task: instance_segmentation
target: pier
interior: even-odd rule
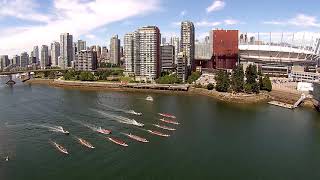
[[[285,108],[290,109],[294,109],[294,105],[289,104],[277,101],[271,101],[269,102],[268,103],[268,104],[275,105],[276,106]]]
[[[189,85],[184,85],[176,84],[178,85],[160,84],[148,84],[132,83],[126,84],[126,83],[106,82],[93,82],[75,81],[55,80],[54,79],[53,84],[60,86],[80,87],[84,87],[103,88],[122,88],[137,89],[141,89],[160,90],[179,91],[188,91],[189,89]]]

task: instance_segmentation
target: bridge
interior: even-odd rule
[[[320,107],[320,102],[311,95],[308,95],[302,94],[300,98],[293,106],[293,108],[297,108],[298,107],[304,102],[308,100],[310,100],[313,104],[315,108],[319,111]]]
[[[42,72],[62,72],[66,70],[58,69],[39,69],[37,70],[28,70],[12,71],[4,71],[0,72],[0,76],[5,76],[9,77],[9,79],[6,83],[6,84],[11,86],[17,83],[12,79],[12,77],[15,73],[16,74],[26,74],[26,75],[22,80],[22,82],[25,82],[31,79],[32,77],[31,78],[31,73]]]
[[[21,74],[25,73],[38,72],[53,72],[51,71],[55,72],[56,71],[63,72],[66,70],[60,69],[39,69],[37,70],[28,70],[12,71],[6,71],[0,72],[0,75],[6,75]]]

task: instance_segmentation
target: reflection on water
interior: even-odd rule
[[[318,83],[314,83],[314,90],[313,94],[314,98],[318,100],[319,102],[320,100],[320,84]]]
[[[96,179],[236,179],[244,180],[251,179],[318,179],[320,172],[315,170],[319,168],[320,156],[320,118],[319,113],[306,109],[289,110],[263,104],[256,106],[237,106],[225,103],[221,103],[204,96],[185,96],[165,94],[151,94],[154,99],[153,103],[145,102],[146,93],[132,93],[109,91],[89,91],[71,90],[41,86],[27,86],[19,83],[12,88],[0,88],[0,178],[4,180],[16,180],[25,179],[40,180],[75,179],[79,180]],[[124,141],[128,144],[128,148],[120,147],[107,140],[107,136],[94,131],[95,127],[101,127],[113,131],[110,136]],[[159,112],[169,113],[175,115],[180,125],[171,125],[160,121]],[[70,155],[65,157],[50,144],[51,140],[67,148]],[[148,139],[149,143],[143,144],[128,138],[123,133],[136,135]],[[89,150],[79,143],[75,137],[82,138],[93,144],[95,150]],[[166,134],[170,134],[170,138],[163,138],[147,133],[146,128]],[[129,122],[133,119],[144,124],[145,128],[119,122],[119,120]],[[154,126],[154,124],[164,125],[176,129],[176,131],[168,131]],[[127,113],[126,109],[141,112],[142,116]],[[7,164],[1,159],[6,156],[10,156],[10,160]],[[70,136],[63,135],[64,130],[70,131]]]

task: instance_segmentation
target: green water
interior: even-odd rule
[[[161,180],[170,179],[229,179],[254,180],[270,179],[274,180],[315,179],[320,179],[320,115],[312,110],[305,109],[289,110],[268,105],[248,106],[239,106],[218,102],[207,97],[197,96],[184,96],[164,94],[151,94],[155,102],[148,102],[144,100],[147,94],[139,93],[67,90],[42,86],[33,86],[18,84],[12,88],[3,85],[1,80],[0,91],[0,158],[9,155],[11,161],[7,162],[1,159],[0,164],[0,180],[49,180],[66,179],[70,180],[131,179],[157,179]],[[180,125],[166,125],[177,128],[175,133],[153,127],[152,123],[160,123],[157,112],[166,112],[176,115]],[[113,131],[111,136],[127,141],[129,148],[121,147],[106,140],[105,136],[96,133],[81,124],[89,124],[103,127]],[[134,119],[145,124],[143,129],[131,125],[122,124],[106,116],[110,114]],[[59,125],[70,131],[70,136],[50,131],[38,125]],[[132,133],[147,138],[151,143],[142,144],[126,138],[121,132]],[[63,155],[48,142],[51,140],[57,142],[67,148],[71,155]],[[92,150],[87,149],[78,143],[74,137],[81,137],[92,143],[96,148]],[[128,110],[132,109],[143,114],[141,117],[115,111],[105,106],[111,106],[119,109]],[[172,135],[168,138],[158,137],[147,133],[144,129],[151,129]]]

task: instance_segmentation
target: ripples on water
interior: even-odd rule
[[[41,179],[140,179],[284,179],[318,179],[320,173],[316,170],[320,161],[320,115],[312,110],[300,109],[293,111],[266,105],[240,107],[218,102],[206,97],[199,97],[153,94],[155,101],[151,103],[145,102],[145,93],[102,92],[67,90],[42,86],[33,86],[18,84],[12,88],[5,86],[1,82],[0,87],[0,157],[10,156],[12,160],[7,163],[0,161],[0,180]],[[161,124],[157,112],[167,112],[176,115],[181,125],[177,126],[164,124],[176,128],[174,132],[157,129],[152,124]],[[129,144],[129,148],[123,148],[107,141],[106,136],[93,132],[96,127],[100,127],[112,130],[112,136],[122,139]],[[121,133],[131,133],[148,139],[150,143],[142,144],[127,138]],[[55,141],[68,149],[70,156],[61,155],[48,141]],[[134,119],[145,124],[146,128],[141,128],[126,124],[119,123],[116,119],[126,121]],[[143,129],[152,129],[171,135],[167,140],[150,134]],[[83,138],[95,146],[94,150],[83,147],[75,137]],[[48,130],[61,126],[70,132],[72,136],[66,136],[61,133]],[[126,113],[131,109],[143,113],[142,117]]]

